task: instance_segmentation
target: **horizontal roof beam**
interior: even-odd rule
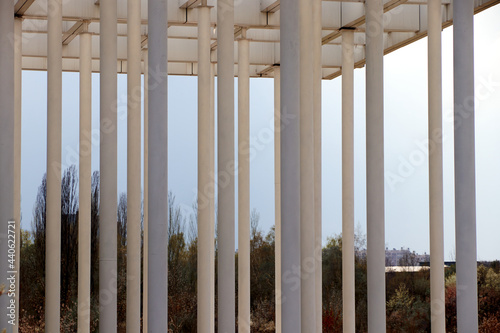
[[[427,5],[428,1],[426,0],[409,0],[405,3],[407,4],[418,5]],[[442,5],[447,5],[451,4],[451,0],[441,0]]]
[[[261,11],[264,12],[277,12],[280,8],[280,0],[261,0]],[[352,2],[363,3],[366,1],[364,0],[324,0],[322,1],[341,2]],[[447,1],[451,1],[449,0],[444,0]],[[424,1],[426,0],[422,0],[420,1]]]
[[[247,38],[250,43],[278,43],[281,41],[278,39],[265,39],[257,38],[251,37],[253,38]],[[197,37],[186,37],[173,35],[173,36],[169,35],[168,38],[178,40],[197,40]],[[46,31],[41,31],[23,30],[23,34],[46,34]],[[148,42],[148,36],[142,36],[141,45],[142,48],[147,48]],[[328,45],[341,45],[341,42],[334,41],[336,42],[329,42]],[[354,45],[361,45],[359,46],[365,45],[364,41],[355,42],[355,40]],[[125,34],[118,34],[117,37],[127,38],[127,35]],[[93,32],[92,35],[99,37],[101,34]],[[211,40],[215,42],[216,38],[211,36]],[[356,31],[361,33],[365,31],[361,29]],[[409,31],[393,31],[396,32],[411,32]],[[213,46],[216,48],[216,45]]]
[[[409,0],[390,0],[386,2],[385,2],[383,7],[384,13],[398,6],[407,2]],[[366,23],[366,16],[364,15],[358,19],[352,22],[345,25],[346,28],[356,28]],[[323,37],[322,42],[324,44],[326,44],[335,39],[336,39],[341,36],[341,32],[339,31],[335,31]]]
[[[261,0],[261,12],[277,12],[280,8],[280,0]],[[351,3],[363,3],[366,1],[364,0],[322,0],[325,1]],[[406,2],[407,4],[422,5],[426,5],[428,1],[426,0],[410,0]],[[451,0],[441,0],[441,1],[443,5],[452,3],[451,2]]]

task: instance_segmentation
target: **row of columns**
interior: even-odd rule
[[[462,72],[455,79],[455,117],[467,120],[465,126],[456,126],[455,145],[456,184],[460,184],[456,192],[457,238],[457,279],[465,282],[456,286],[468,291],[461,296],[459,331],[477,331],[477,315],[475,213],[475,191],[466,191],[475,188],[474,159],[473,57],[472,32],[473,4],[458,0],[454,8],[455,26],[455,46],[455,72]],[[367,113],[367,169],[368,289],[368,325],[370,330],[385,331],[385,280],[384,209],[383,86],[383,2],[379,0],[366,1],[367,35],[366,39]],[[433,331],[444,332],[445,315],[444,308],[444,281],[442,173],[442,143],[436,140],[436,135],[441,138],[442,124],[441,59],[441,2],[431,0],[428,7],[429,21],[429,137],[431,272],[431,306]],[[342,33],[343,57],[342,68],[343,108],[342,112],[343,146],[343,282],[344,332],[355,332],[354,271],[354,190],[353,167],[353,83],[354,55],[353,31],[345,28]],[[309,55],[302,53],[305,45],[297,43],[296,35],[307,36],[308,18],[305,7],[295,1],[282,3],[281,44],[282,66],[288,70],[297,69],[297,57],[301,62],[301,70],[308,65]],[[308,284],[307,277],[302,276],[302,306],[307,306],[306,310],[291,305],[284,307],[284,323],[294,323],[288,328],[299,327],[309,330],[313,328],[309,315],[303,315],[312,309],[304,298]],[[304,111],[309,91],[296,86],[296,81],[283,83],[284,92],[293,100],[300,89],[300,117],[308,119]],[[299,134],[296,127],[290,127],[286,130],[290,136],[287,148],[292,147],[299,138],[302,146],[305,124],[301,123]],[[290,224],[284,234],[290,231],[290,237],[297,237],[297,214],[281,216]],[[296,253],[287,247],[282,269],[294,267],[298,261]],[[286,182],[296,185],[298,169],[296,164],[294,168],[283,168],[287,173]],[[291,192],[282,203],[282,215],[298,200]],[[300,171],[301,197],[301,215],[304,205],[303,168],[308,165],[301,159]],[[308,249],[307,228],[300,229],[302,251]],[[301,84],[308,79],[307,72],[286,74],[287,79],[300,77]],[[292,163],[296,157],[295,153],[281,150],[281,157]],[[282,292],[298,301],[298,295],[285,287]],[[296,47],[290,51],[290,45],[301,45],[299,53]],[[302,313],[302,324],[298,318],[298,313]],[[306,258],[302,252],[302,265]],[[296,106],[291,111],[298,113]],[[282,190],[288,187],[282,184]],[[292,27],[294,21],[299,23]]]
[[[281,3],[281,67],[275,67],[276,304],[277,331],[321,331],[321,0],[315,0],[312,7],[304,0],[287,0]],[[167,315],[167,4],[163,1],[149,1],[149,51],[145,51],[145,325],[149,331],[166,331]],[[477,331],[472,2],[454,0],[455,118],[455,186],[456,186],[458,331]],[[383,172],[383,4],[381,0],[366,1],[366,78],[367,78],[368,330],[385,331],[384,195]],[[233,85],[234,8],[231,0],[218,1],[218,181],[219,216],[219,331],[233,331],[235,326],[234,271],[234,85]],[[116,0],[101,0],[101,117],[100,331],[116,332]],[[205,2],[199,9],[199,176],[198,326],[201,332],[214,332],[214,69],[210,59],[210,9]],[[47,272],[46,272],[46,331],[59,332],[59,272],[60,272],[60,185],[61,185],[62,44],[62,6],[59,0],[48,0]],[[16,222],[19,231],[20,207],[21,19],[14,23],[13,7],[5,2],[0,3],[0,69],[3,77],[13,77],[0,83],[0,215]],[[442,145],[434,134],[442,130],[442,95],[441,95],[441,2],[429,0],[429,179],[432,331],[444,332]],[[137,1],[129,1],[127,330],[136,331],[140,323],[140,9]],[[353,178],[353,95],[354,31],[342,29],[343,284],[344,332],[354,332],[354,178]],[[85,31],[81,34],[79,291],[78,332],[89,332],[90,313],[91,35]],[[250,332],[249,235],[249,42],[244,36],[239,42],[239,279],[238,332]],[[6,284],[8,263],[1,257],[0,282]],[[0,328],[7,327],[9,333],[18,327],[5,324],[6,315],[0,318]],[[0,237],[2,253],[7,253],[6,237]],[[6,309],[8,298],[0,298],[0,305]],[[1,233],[7,235],[7,224],[3,221]],[[158,72],[149,77],[149,65]]]

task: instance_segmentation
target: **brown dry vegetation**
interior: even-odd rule
[[[169,196],[168,262],[169,332],[197,332],[196,274],[197,262],[196,205],[190,213],[186,213],[176,204],[174,196]],[[39,189],[37,200],[34,206],[31,231],[22,231],[21,243],[20,300],[20,333],[44,332],[45,240],[45,209],[46,181],[44,177]],[[429,281],[429,271],[414,273],[390,273],[386,274],[387,333],[406,332],[430,332]],[[62,211],[61,312],[61,332],[76,332],[77,319],[78,223],[77,170],[73,167],[64,172],[62,192]],[[275,312],[274,227],[267,233],[259,228],[259,214],[253,210],[251,220],[251,322],[252,332],[275,332]],[[323,332],[342,332],[342,236],[338,235],[329,239],[322,251],[323,286]],[[479,321],[481,333],[500,332],[500,264],[496,262],[478,266]],[[92,181],[91,307],[91,331],[96,333],[98,326],[98,276],[99,174],[95,172]],[[120,197],[118,209],[118,332],[125,332],[126,296],[126,194]],[[355,267],[356,289],[356,332],[367,332],[366,260],[356,257]],[[456,292],[454,266],[446,269],[446,318],[447,332],[456,332]],[[365,245],[364,236],[357,231],[355,248],[360,251]],[[217,310],[215,310],[215,324],[217,327]]]

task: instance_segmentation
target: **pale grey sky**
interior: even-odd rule
[[[389,247],[408,247],[419,252],[429,251],[427,153],[424,145],[427,137],[427,39],[423,39],[384,57],[386,209],[386,242]],[[500,152],[500,6],[495,6],[475,16],[476,151],[478,260],[500,260]],[[169,187],[175,194],[178,202],[189,212],[194,201],[197,181],[197,77],[169,77]],[[22,205],[23,227],[30,228],[36,192],[46,168],[46,72],[23,72],[23,94],[22,163]],[[341,232],[341,78],[323,82],[323,239]],[[443,93],[444,135],[445,257],[453,260],[454,236],[454,197],[452,108],[453,104],[453,79],[452,26],[443,31]],[[266,231],[274,224],[274,141],[263,139],[267,144],[259,145],[258,153],[251,163],[251,206],[261,213],[261,228]],[[355,74],[355,219],[362,231],[366,230],[365,150],[365,69],[356,69]],[[64,73],[63,81],[63,165],[78,164],[79,120],[78,112],[79,86],[78,73]],[[251,79],[251,136],[256,137],[268,132],[273,116],[273,79]],[[126,76],[119,74],[118,89],[119,98],[118,127],[118,193],[126,191]],[[93,128],[98,134],[99,96],[99,75],[93,74]],[[92,157],[93,170],[99,169],[99,146],[94,144]],[[401,169],[406,168],[402,176]]]

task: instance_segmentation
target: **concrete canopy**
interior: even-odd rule
[[[242,29],[247,29],[247,37],[250,41],[250,77],[273,77],[272,67],[280,62],[279,32],[280,22],[280,0],[235,0],[235,38],[241,36]],[[355,67],[365,66],[365,8],[363,0],[329,1],[323,0],[322,5],[322,16],[323,22],[322,75],[324,79],[331,79],[341,75],[341,28],[355,28],[354,41]],[[196,7],[200,4],[201,0],[168,0],[169,11],[168,70],[170,75],[197,75],[197,29],[198,13]],[[98,0],[63,0],[63,30],[60,35],[63,46],[63,71],[79,72],[79,33],[85,29],[92,33],[92,70],[99,73],[99,43],[100,33]],[[384,50],[386,54],[426,36],[427,32],[427,9],[426,0],[384,0]],[[47,0],[16,0],[16,15],[23,18],[23,56],[22,67],[26,70],[47,70]],[[118,0],[118,58],[117,69],[118,73],[127,73],[127,0]],[[208,0],[208,4],[214,7],[211,13],[212,62],[216,63],[217,53],[216,0]],[[443,11],[442,18],[443,28],[451,25],[453,19],[452,0],[442,0]],[[143,47],[147,47],[147,0],[141,0]],[[474,0],[475,14],[497,4],[500,0]],[[234,50],[236,59],[238,44],[236,40]],[[239,73],[236,62],[235,73]]]

